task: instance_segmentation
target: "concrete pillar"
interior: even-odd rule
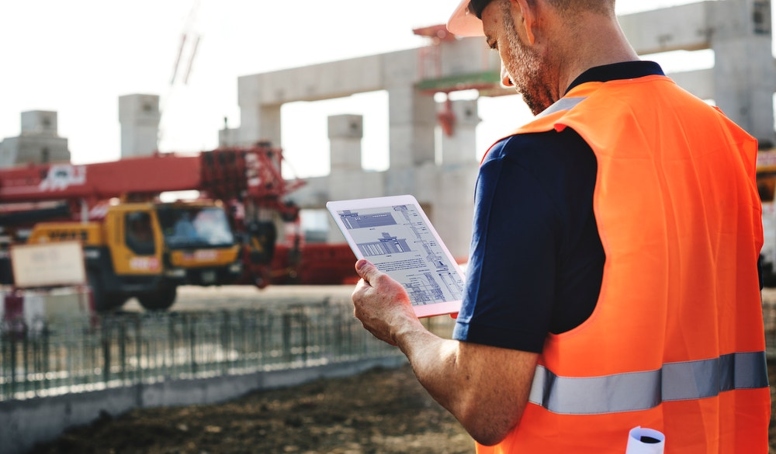
[[[274,146],[281,146],[281,105],[263,105],[257,104],[243,105],[241,102],[241,122],[239,136],[240,145],[247,146],[262,141],[268,141]]]
[[[361,141],[363,137],[363,115],[344,115],[328,116],[328,134],[330,141],[330,174],[327,178],[327,186],[326,197],[330,200],[341,200],[374,197],[385,195],[384,173],[364,171],[361,164],[362,153]],[[344,237],[330,218],[326,241],[331,243],[344,242]]]
[[[231,147],[239,145],[239,129],[235,128],[225,128],[218,131],[218,147]]]
[[[773,95],[776,88],[776,71],[772,54],[771,0],[727,0],[715,4],[712,22],[712,48],[715,53],[714,82],[715,86],[715,101],[725,114],[759,140],[761,148],[769,148],[776,144],[774,130]]]
[[[119,97],[119,119],[121,126],[121,157],[142,156],[149,156],[158,150],[158,139],[161,114],[159,107],[159,95],[132,94]]]
[[[21,112],[21,136],[56,137],[58,132],[58,116],[56,111],[41,111],[38,110],[34,111]]]
[[[0,167],[8,167],[19,164],[61,163],[70,161],[70,153],[68,147],[68,140],[58,136],[58,118],[56,111],[33,111],[21,112],[21,134],[17,137],[7,138],[0,143]]]
[[[328,135],[330,142],[330,163],[331,173],[335,174],[341,171],[359,171],[362,169],[361,142],[363,135],[363,116],[359,115],[337,115],[328,117]]]
[[[461,164],[469,165],[476,164],[476,157],[477,153],[476,142],[476,127],[481,121],[478,115],[478,100],[462,100],[452,102],[452,110],[455,118],[452,136],[442,133],[442,166],[453,166]],[[444,108],[445,103],[440,103],[440,109]]]
[[[428,162],[435,162],[435,140],[434,135],[436,123],[436,104],[432,96],[417,91],[410,85],[393,87],[388,89],[389,99],[389,121],[390,131],[389,136],[390,168],[394,169],[409,168]]]
[[[471,165],[445,169],[438,177],[437,194],[434,200],[433,211],[433,222],[438,233],[450,250],[452,255],[458,259],[467,259],[471,240],[474,206],[474,189],[477,176],[477,165],[474,161]]]
[[[228,147],[239,146],[239,128],[230,128],[228,122],[228,118],[224,117],[224,128],[218,131],[218,147]]]

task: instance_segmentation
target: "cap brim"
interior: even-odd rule
[[[482,21],[469,11],[468,6],[471,0],[462,0],[448,21],[447,26],[448,31],[458,36],[484,36]]]

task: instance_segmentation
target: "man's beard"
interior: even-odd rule
[[[540,113],[555,102],[552,98],[550,87],[544,80],[541,70],[543,66],[545,71],[549,68],[549,62],[543,61],[541,57],[537,52],[521,42],[516,30],[514,22],[510,14],[504,11],[504,25],[509,46],[507,52],[509,59],[505,64],[506,69],[518,93],[522,94],[524,100],[534,115]]]

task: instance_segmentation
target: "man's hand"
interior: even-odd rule
[[[361,258],[355,265],[357,272],[361,278],[352,295],[355,316],[362,322],[363,326],[377,338],[392,345],[397,345],[397,334],[403,329],[417,324],[421,326],[412,308],[408,294],[402,285],[380,271],[373,264]]]

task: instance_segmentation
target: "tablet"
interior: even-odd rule
[[[410,195],[395,196],[327,202],[326,206],[357,258],[365,258],[405,287],[418,318],[459,312],[464,288],[464,274],[435,230],[415,198]]]

